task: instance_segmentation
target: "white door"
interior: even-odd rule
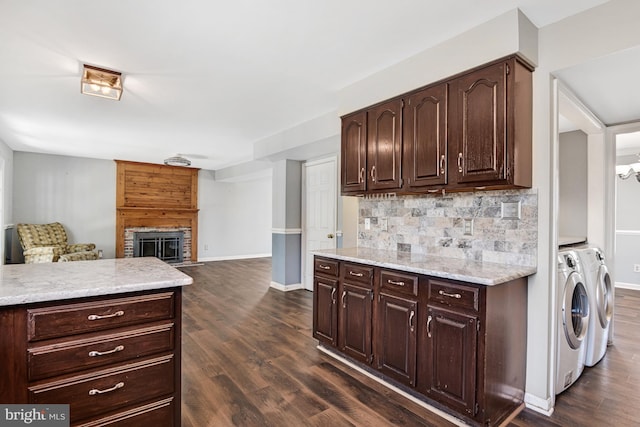
[[[305,289],[313,290],[313,256],[310,251],[321,249],[330,249],[336,247],[336,241],[337,179],[336,158],[305,163],[305,196],[304,235],[305,243],[303,259],[304,265],[304,273],[303,283]]]

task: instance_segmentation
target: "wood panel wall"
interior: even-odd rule
[[[199,169],[116,160],[117,168],[116,199],[116,258],[124,258],[124,233],[126,228],[135,227],[148,227],[167,228],[190,227],[192,232],[191,246],[191,261],[197,261],[198,212],[197,190]]]

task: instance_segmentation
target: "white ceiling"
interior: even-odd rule
[[[108,3],[83,0],[0,0],[0,138],[15,150],[107,159],[121,159],[159,163],[178,152],[192,159],[194,166],[213,170],[252,159],[254,142],[336,109],[339,89],[518,6],[538,28],[599,4],[606,0],[395,0],[241,0],[229,1],[207,0],[114,0]],[[621,121],[616,109],[623,107],[613,96],[630,98],[631,92],[614,95],[613,89],[619,78],[603,80],[594,75],[599,90],[593,90],[583,70],[569,70],[561,77],[581,96],[585,84],[590,97],[581,97],[606,122]],[[123,72],[125,89],[121,102],[80,95],[80,75],[83,62]],[[640,118],[640,99],[631,100],[624,106],[626,117]],[[611,73],[608,62],[586,64],[587,72]]]

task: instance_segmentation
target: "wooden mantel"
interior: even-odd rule
[[[124,258],[124,247],[125,229],[135,227],[172,228],[191,227],[191,261],[197,261],[198,212],[198,168],[191,168],[115,160],[117,165],[116,204],[116,258]]]

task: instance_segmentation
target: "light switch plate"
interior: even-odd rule
[[[464,227],[464,231],[463,234],[469,236],[473,235],[473,219],[464,219],[463,222]]]
[[[371,226],[371,222],[370,218],[365,218],[364,223],[365,230],[370,230]]]
[[[380,226],[382,231],[387,231],[388,229],[388,219],[386,218],[381,218],[380,221]]]
[[[501,202],[501,219],[521,219],[521,205],[520,201],[516,202]]]

